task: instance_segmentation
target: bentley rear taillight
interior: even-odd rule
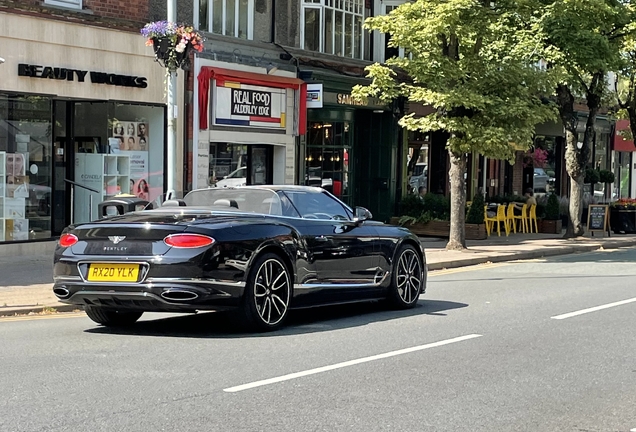
[[[62,248],[63,247],[67,248],[72,246],[78,242],[78,237],[73,234],[64,234],[60,237],[59,244]]]
[[[167,236],[164,240],[164,243],[171,247],[178,248],[196,248],[208,246],[215,242],[214,238],[208,236],[197,234],[190,234],[185,233],[181,234],[175,234]]]

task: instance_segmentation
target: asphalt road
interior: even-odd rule
[[[378,304],[329,308],[295,313],[284,331],[262,335],[241,333],[227,314],[168,317],[150,314],[128,332],[99,328],[84,316],[55,315],[46,319],[0,319],[0,431],[528,431],[629,431],[636,427],[636,345],[634,336],[636,249],[627,249],[524,262],[448,271],[430,275],[428,292],[413,311],[403,312],[386,311]]]

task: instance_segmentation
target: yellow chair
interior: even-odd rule
[[[509,215],[514,228],[518,220],[519,223],[519,232],[528,233],[527,221],[528,217],[527,210],[527,204],[524,203],[520,208],[521,214],[517,215],[512,212],[512,216]]]
[[[487,211],[487,207],[485,207],[485,221],[488,235],[495,230],[493,224],[497,223],[497,230],[498,236],[502,235],[500,229],[503,222],[506,235],[507,237],[509,234],[509,225],[508,220],[506,216],[506,205],[498,205],[496,215],[495,217],[488,217]]]
[[[514,215],[515,204],[510,202],[507,206],[506,217],[507,222],[509,226],[509,231],[514,231],[512,232],[516,233],[515,214]]]
[[[538,228],[536,212],[536,204],[532,204],[530,207],[529,212],[528,222],[529,228],[529,232],[532,232],[533,222],[534,224],[534,232],[538,234]]]

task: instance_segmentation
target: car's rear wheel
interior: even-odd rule
[[[400,247],[395,259],[392,272],[392,283],[388,293],[388,299],[393,306],[402,309],[412,308],[417,304],[423,281],[423,269],[422,260],[416,249],[411,245],[404,245]]]
[[[121,311],[93,306],[86,306],[85,311],[88,317],[96,323],[106,326],[125,326],[133,324],[142,316],[143,312],[127,311]]]
[[[292,290],[290,273],[285,263],[278,255],[271,253],[266,253],[257,258],[250,269],[245,289],[242,307],[246,322],[249,327],[256,330],[269,331],[280,328],[287,316]]]

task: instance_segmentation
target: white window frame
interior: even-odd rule
[[[336,46],[335,33],[335,17],[336,13],[344,13],[352,16],[352,37],[351,56],[342,55],[338,57],[360,59],[364,59],[364,28],[359,38],[360,46],[360,57],[355,57],[356,51],[357,35],[356,31],[355,18],[359,16],[364,24],[364,11],[365,13],[364,1],[361,2],[360,9],[360,13],[355,13],[355,1],[352,3],[353,11],[346,10],[345,3],[353,0],[320,0],[317,2],[305,2],[305,0],[299,0],[301,4],[300,48],[305,50],[305,11],[308,9],[319,9],[320,23],[319,47],[318,52],[325,53],[325,42],[324,38],[325,20],[325,9],[332,10],[332,33],[334,41],[334,51],[337,51]],[[341,39],[339,42],[344,54],[346,32],[343,30]],[[342,4],[342,7],[337,7],[338,4]],[[336,54],[326,53],[332,55],[338,55]]]
[[[380,63],[384,63],[386,61],[385,54],[385,48],[386,34],[375,31],[373,33],[374,44],[373,42],[374,49],[373,56],[373,60]],[[387,7],[396,7],[407,2],[407,0],[375,0],[374,7],[374,11],[376,16],[385,15]],[[404,58],[404,48],[399,47],[399,57]]]
[[[54,6],[67,8],[72,9],[76,9],[81,10],[83,7],[83,1],[81,0],[44,0],[44,4]]]
[[[254,0],[248,0],[247,34],[247,40],[253,40],[254,22]],[[207,31],[211,33],[218,34],[213,31],[214,5],[214,0],[208,0],[208,26]],[[238,38],[239,28],[239,0],[235,0],[234,11],[234,34],[232,36]],[[220,35],[229,36],[231,35],[226,35],[227,2],[227,0],[222,0],[222,27]],[[195,10],[199,11],[199,1],[195,1]]]

